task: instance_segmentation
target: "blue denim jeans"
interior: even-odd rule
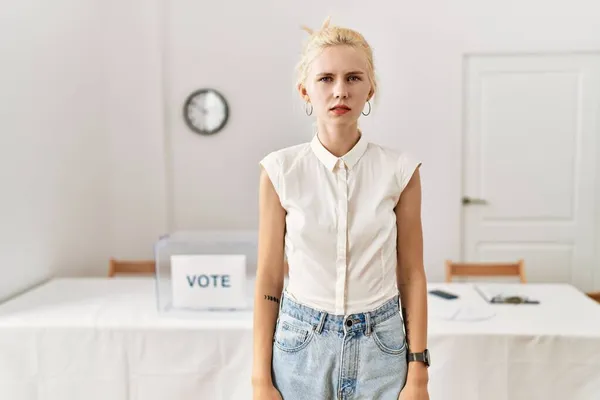
[[[274,384],[285,400],[344,400],[348,399],[365,400],[397,400],[401,389],[405,386],[407,371],[407,348],[403,320],[399,310],[398,295],[373,311],[348,315],[334,315],[305,306],[294,301],[285,292],[282,296],[274,337],[272,365],[272,375]]]

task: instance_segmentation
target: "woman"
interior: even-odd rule
[[[306,105],[306,114],[316,117],[317,132],[310,142],[274,151],[261,160],[259,238],[254,323],[253,393],[256,400],[353,399],[428,400],[427,304],[426,281],[422,258],[420,163],[406,154],[368,142],[358,127],[358,117],[370,114],[370,102],[376,92],[372,51],[362,35],[352,30],[329,25],[328,19],[320,30],[312,32],[298,67],[298,90]],[[285,257],[289,268],[289,283],[283,291]]]

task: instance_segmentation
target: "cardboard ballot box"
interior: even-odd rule
[[[160,237],[155,246],[157,306],[161,313],[218,310],[249,310],[252,306],[252,298],[248,284],[249,278],[256,271],[257,248],[257,231],[180,231]]]

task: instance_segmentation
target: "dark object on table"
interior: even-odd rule
[[[435,296],[437,296],[448,300],[452,300],[458,298],[459,296],[449,292],[441,290],[430,290],[429,293]]]
[[[509,296],[505,297],[501,295],[493,297],[490,301],[490,303],[495,304],[537,304],[541,303],[537,300],[532,300],[525,297],[517,296]]]
[[[479,285],[474,285],[474,288],[480,295],[485,301],[491,304],[537,304],[541,303],[537,300],[534,300],[524,296],[516,295],[509,295],[497,294],[493,295],[489,293],[489,289],[484,291]],[[487,294],[484,292],[488,292]]]

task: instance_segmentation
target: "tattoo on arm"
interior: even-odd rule
[[[268,295],[264,295],[264,299],[270,301],[272,301],[278,304],[279,304],[280,300],[276,297]]]

